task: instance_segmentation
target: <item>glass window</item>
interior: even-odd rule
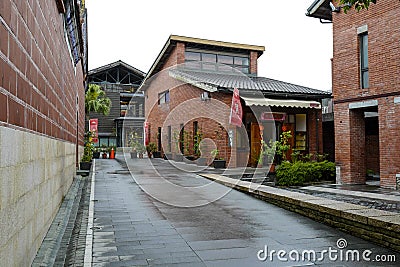
[[[159,97],[158,104],[162,104],[170,102],[170,96],[169,91],[165,91],[165,92],[159,94]]]
[[[228,64],[232,65],[233,63],[233,58],[232,56],[222,55],[218,55],[218,63],[223,64]]]
[[[169,91],[166,91],[165,94],[165,101],[166,103],[170,102],[170,95]]]
[[[235,69],[243,73],[248,74],[249,72],[249,68],[247,67],[238,66],[240,67],[235,67]]]
[[[299,131],[303,132],[307,131],[306,116],[306,114],[296,114],[296,131]]]
[[[114,137],[110,137],[109,140],[109,146],[116,146],[116,138]]]
[[[234,64],[237,65],[244,65],[248,66],[249,64],[249,59],[244,57],[234,57]]]
[[[360,70],[361,78],[360,76],[361,84],[361,88],[368,88],[369,86],[369,77],[368,58],[368,33],[365,33],[359,36],[360,44]]]
[[[201,59],[200,53],[198,52],[185,52],[185,60],[188,61],[200,61]]]
[[[206,53],[202,53],[202,61],[205,62],[210,62],[215,63],[216,61],[216,55],[214,54]]]
[[[144,112],[143,105],[144,104],[139,104],[139,112],[138,117],[143,117]]]

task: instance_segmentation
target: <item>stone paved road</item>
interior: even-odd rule
[[[192,173],[181,171],[167,162],[161,159],[145,160],[134,160],[128,159],[127,162],[133,176],[115,160],[96,160],[96,169],[93,241],[93,266],[278,266],[306,266],[311,265],[334,266],[379,266],[378,262],[331,261],[325,252],[323,261],[314,260],[294,261],[280,261],[275,254],[272,263],[269,258],[264,262],[257,260],[257,253],[267,245],[269,250],[283,250],[288,253],[293,250],[297,250],[300,254],[305,250],[316,250],[318,259],[324,249],[338,249],[336,243],[339,238],[345,238],[349,247],[339,251],[345,252],[351,249],[358,249],[361,253],[366,249],[373,251],[372,258],[379,254],[397,256],[397,263],[386,263],[381,266],[399,266],[400,255],[311,220],[234,190],[227,191],[226,187],[211,182]],[[166,179],[162,179],[152,168],[153,164]],[[226,194],[221,198],[206,205],[221,194]],[[176,207],[186,203],[190,208]],[[154,198],[145,193],[142,189],[152,194]],[[288,254],[282,256],[289,259]]]

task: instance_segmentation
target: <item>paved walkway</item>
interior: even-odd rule
[[[380,266],[377,262],[330,260],[327,254],[321,254],[323,250],[336,249],[336,256],[351,249],[362,252],[367,249],[372,251],[371,257],[378,255],[395,255],[400,261],[400,255],[391,251],[293,213],[201,177],[196,174],[193,166],[156,159],[128,159],[125,164],[116,160],[96,160],[94,191],[94,216],[92,254],[93,266],[295,266],[313,265],[332,266]],[[295,261],[291,260],[288,253],[292,250],[291,258],[295,257],[297,252],[301,253],[305,250],[316,251],[316,259]],[[263,257],[267,245],[268,252],[282,250],[288,254],[280,255],[289,261],[278,260],[276,251],[272,260],[268,257],[265,262],[260,261],[257,256]],[[339,250],[344,242],[337,244],[339,238],[344,238],[348,247]],[[394,262],[382,264],[382,266],[399,266]]]

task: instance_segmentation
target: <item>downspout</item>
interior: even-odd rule
[[[315,110],[316,120],[316,153],[319,154],[319,121],[318,114],[317,110]]]

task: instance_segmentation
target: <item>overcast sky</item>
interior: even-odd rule
[[[116,61],[121,60],[143,71],[147,72],[171,34],[221,41],[265,46],[265,53],[259,58],[258,75],[306,86],[322,90],[331,90],[332,24],[321,24],[318,19],[310,18],[305,16],[307,8],[312,4],[313,0],[290,0],[286,1],[256,0],[207,0],[197,1],[171,0],[167,1],[159,0],[142,0],[138,1],[130,0],[85,0],[88,11],[89,59],[89,69],[96,68]]]

